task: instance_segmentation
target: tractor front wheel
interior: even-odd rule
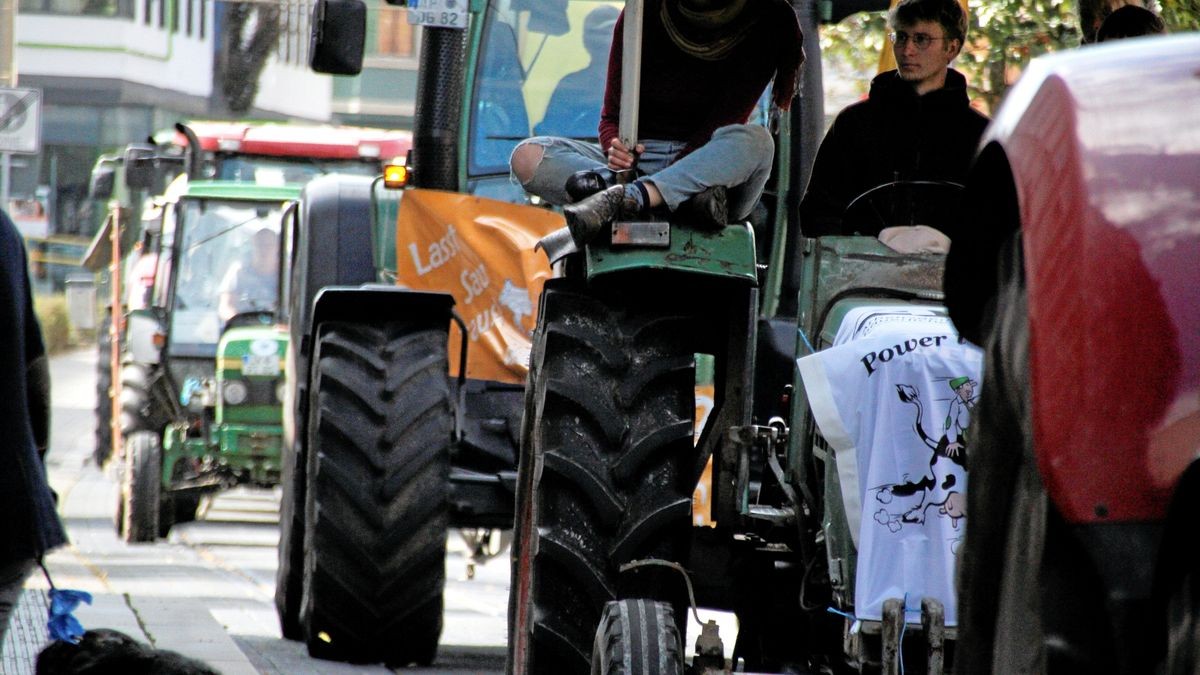
[[[532,362],[527,415],[534,414],[523,434],[519,471],[513,583],[510,604],[510,666],[515,673],[588,673],[591,661],[589,650],[606,603],[621,594],[679,603],[684,589],[678,578],[654,571],[621,576],[620,565],[643,557],[683,561],[690,529],[691,497],[696,481],[693,443],[694,391],[693,320],[675,310],[668,299],[647,298],[647,293],[621,293],[598,298],[558,284],[544,291]]]
[[[161,443],[156,433],[141,430],[125,439],[125,465],[123,470],[122,499],[119,510],[121,517],[121,534],[126,542],[153,542],[159,534],[161,499]]]
[[[683,643],[672,606],[667,603],[638,598],[610,602],[606,604],[593,646],[591,675],[684,675]]]
[[[324,324],[319,329],[313,357],[314,369],[309,410],[303,594],[301,620],[309,652],[313,657],[356,662],[383,662],[390,666],[427,665],[433,661],[442,629],[446,542],[449,522],[448,486],[453,422],[446,348],[447,330],[424,322],[393,322],[373,325]]]

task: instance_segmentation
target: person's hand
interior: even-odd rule
[[[959,455],[959,451],[964,447],[962,443],[958,442],[952,442],[947,445],[946,452],[946,456],[951,458],[955,458]]]
[[[636,166],[637,158],[645,149],[643,144],[637,144],[633,152],[626,148],[619,139],[613,139],[607,151],[608,163],[608,168],[614,171],[620,171],[632,169]]]

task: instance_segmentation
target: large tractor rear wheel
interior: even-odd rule
[[[154,432],[138,431],[125,439],[125,465],[123,470],[121,514],[121,534],[126,542],[153,542],[159,534],[161,501],[161,466],[162,455],[159,437]]]
[[[283,638],[291,640],[304,640],[304,634],[300,619],[303,585],[304,553],[304,500],[305,460],[301,453],[284,451],[281,455],[281,497],[279,518],[280,534],[276,580],[275,603]]]
[[[301,621],[309,652],[314,657],[357,662],[384,662],[390,666],[427,665],[434,660],[442,627],[448,511],[449,460],[453,422],[446,350],[447,331],[421,323],[394,322],[376,325],[327,324],[320,327],[313,356],[314,370],[310,403],[305,525],[305,553]]]
[[[678,603],[684,589],[677,576],[619,577],[622,563],[646,557],[682,561],[690,529],[691,496],[695,485],[693,447],[694,388],[693,321],[673,311],[671,303],[642,299],[636,294],[612,295],[613,303],[556,285],[545,290],[531,368],[530,410],[534,418],[524,430],[520,461],[514,559],[514,579],[510,603],[510,665],[515,673],[588,673],[590,668],[590,649],[605,605],[620,593]]]
[[[610,602],[606,604],[593,646],[591,675],[684,675],[683,643],[672,606],[667,603],[638,598]]]
[[[98,468],[103,468],[112,454],[112,442],[113,402],[111,394],[113,380],[111,358],[112,338],[110,333],[111,323],[111,312],[107,312],[97,327],[96,405],[95,409],[96,423],[93,459]]]

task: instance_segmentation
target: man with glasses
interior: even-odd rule
[[[889,13],[890,38],[898,67],[873,79],[868,98],[847,107],[838,115],[820,147],[800,210],[800,226],[806,237],[852,234],[843,227],[842,214],[855,198],[874,187],[897,181],[947,181],[962,184],[988,119],[970,106],[964,76],[949,66],[963,47],[967,25],[965,13],[957,0],[902,0]]]

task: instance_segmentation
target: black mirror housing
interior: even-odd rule
[[[125,184],[131,189],[148,189],[153,187],[156,173],[155,166],[156,148],[150,144],[131,144],[126,147],[124,158],[125,176]]]
[[[309,65],[315,72],[337,75],[358,75],[362,69],[366,30],[366,4],[360,0],[316,0],[313,7]]]

